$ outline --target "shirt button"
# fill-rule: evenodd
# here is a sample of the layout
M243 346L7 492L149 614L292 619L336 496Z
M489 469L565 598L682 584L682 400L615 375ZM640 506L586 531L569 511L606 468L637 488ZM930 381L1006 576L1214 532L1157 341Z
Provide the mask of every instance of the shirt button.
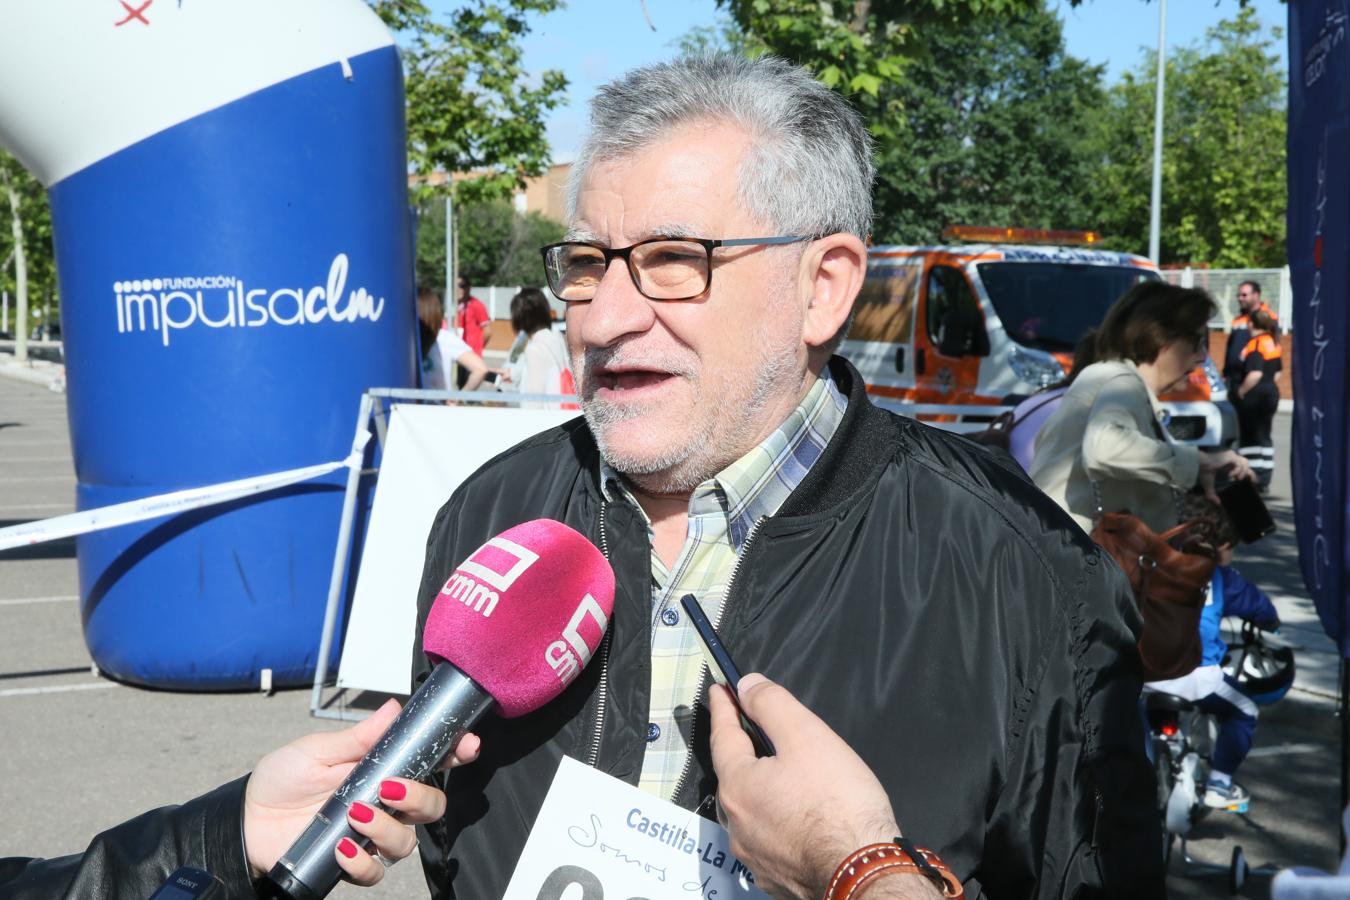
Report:
M660 737L661 729L656 723L649 723L647 727L647 734L646 738L649 743L655 741Z
M662 612L661 617L662 622L668 626L675 626L680 620L679 612L672 607L668 607Z

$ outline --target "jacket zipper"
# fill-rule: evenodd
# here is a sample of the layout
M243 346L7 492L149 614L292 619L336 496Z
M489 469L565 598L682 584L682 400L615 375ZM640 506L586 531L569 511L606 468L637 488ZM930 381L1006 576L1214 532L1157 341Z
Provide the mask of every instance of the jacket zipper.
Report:
M607 674L613 627L611 622L611 627L607 632L603 641L601 671L597 692L597 708L591 749L587 761L588 766L593 768L597 766L607 701ZM600 547L605 560L610 561L610 551L608 545L605 522L606 501L602 500L600 505L599 522Z
M761 516L752 526L733 565L723 596L723 601L712 623L715 630L719 627L731 597L734 584L754 540L767 517ZM697 719L696 715L690 718L689 749L685 764L671 797L671 802L678 802L678 798L691 772L694 759L693 745ZM699 686L695 695L695 705L708 687L710 671L705 660L701 670Z

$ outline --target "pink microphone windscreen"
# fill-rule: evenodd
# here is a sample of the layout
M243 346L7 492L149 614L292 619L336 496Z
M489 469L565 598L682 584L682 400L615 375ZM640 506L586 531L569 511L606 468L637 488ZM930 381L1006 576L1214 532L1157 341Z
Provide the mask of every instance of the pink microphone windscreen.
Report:
M518 525L489 540L458 567L443 586L430 611L424 629L423 650L433 659L452 663L496 699L501 715L512 718L535 710L559 695L598 650L613 609L615 582L613 571L601 552L581 534L558 521L541 519Z

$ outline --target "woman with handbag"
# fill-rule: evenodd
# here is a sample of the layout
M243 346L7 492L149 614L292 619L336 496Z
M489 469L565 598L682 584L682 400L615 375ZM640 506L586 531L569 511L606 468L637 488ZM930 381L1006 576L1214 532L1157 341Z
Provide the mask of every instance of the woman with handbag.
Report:
M1248 462L1231 450L1211 452L1173 441L1161 424L1162 411L1157 397L1200 365L1208 348L1208 322L1217 309L1205 291L1174 286L1158 281L1144 281L1131 288L1107 313L1097 337L1097 362L1082 371L1038 436L1030 476L1115 558L1130 579L1145 626L1139 647L1149 678L1178 677L1199 662L1199 644L1195 637L1204 587L1212 573L1214 559L1184 552L1179 513L1181 496L1197 486L1213 499L1216 474L1226 471L1231 478L1253 478Z
M1179 524L1178 497L1197 486L1212 495L1216 473L1226 470L1231 478L1252 478L1252 470L1244 458L1229 450L1210 452L1173 441L1160 423L1162 412L1157 397L1203 362L1208 344L1208 322L1216 307L1204 291L1177 287L1158 281L1143 281L1129 291L1110 308L1097 335L1097 362L1082 372L1038 435L1031 475L1038 486L1068 511L1085 531L1091 531L1101 512L1129 511L1158 533Z

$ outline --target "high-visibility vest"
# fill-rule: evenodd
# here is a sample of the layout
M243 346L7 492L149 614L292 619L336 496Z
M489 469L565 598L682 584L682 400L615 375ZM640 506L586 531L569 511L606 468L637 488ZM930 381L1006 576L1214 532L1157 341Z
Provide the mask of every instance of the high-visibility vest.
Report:
M1263 360L1269 361L1282 358L1282 351L1280 345L1270 333L1262 333L1250 339L1243 348L1242 356L1244 360L1252 353L1259 353Z
M1247 313L1240 313L1231 323L1230 330L1235 331L1241 330L1246 331L1250 331L1251 326L1250 321L1250 315ZM1273 311L1268 305L1262 302L1257 310L1264 312L1277 322L1278 320Z

